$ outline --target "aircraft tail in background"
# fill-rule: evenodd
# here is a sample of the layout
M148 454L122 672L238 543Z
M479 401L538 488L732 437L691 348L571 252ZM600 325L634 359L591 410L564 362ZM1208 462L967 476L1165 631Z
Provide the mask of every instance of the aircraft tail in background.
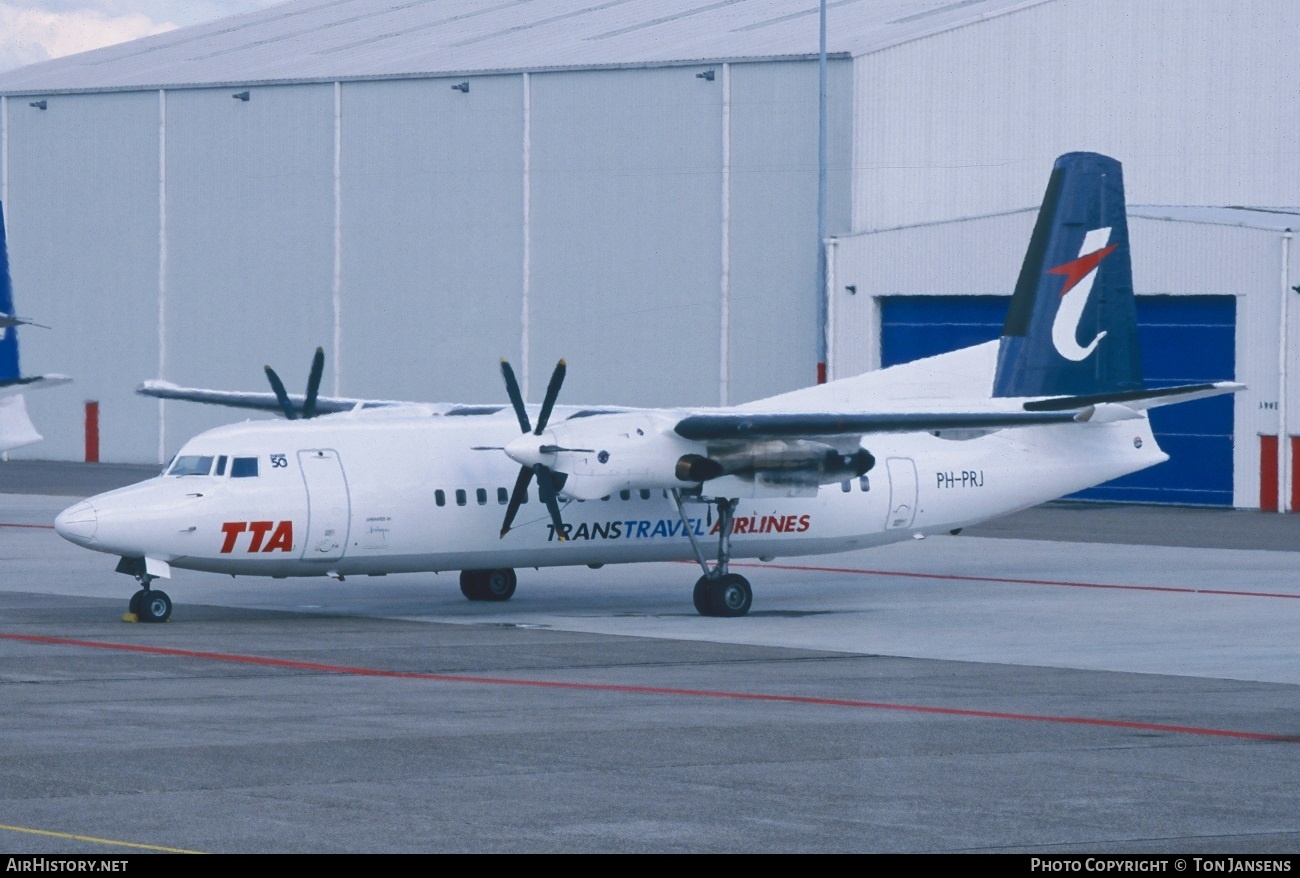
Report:
M27 416L25 401L21 394L25 391L67 383L72 379L62 375L23 376L19 365L18 327L22 325L40 325L15 315L2 205L0 207L0 453L33 443L42 438Z

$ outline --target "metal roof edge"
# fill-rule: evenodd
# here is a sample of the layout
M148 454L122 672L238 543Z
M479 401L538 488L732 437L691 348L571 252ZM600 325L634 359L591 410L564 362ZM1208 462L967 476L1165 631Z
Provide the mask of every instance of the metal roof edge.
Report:
M0 90L0 96L17 98L71 95L261 87L403 80L483 77L592 71L690 67L717 64L750 64L818 61L818 53L801 54L610 63L529 67L371 74L254 80L231 80L215 82L184 82L122 85L82 88ZM851 61L853 56L845 51L827 54L828 61Z
M981 24L1001 17L1018 13L1034 7L1062 0L1023 0L1023 2L996 11L981 13L965 20L935 26L922 32L898 39L882 41L851 53L856 58L878 53L907 44L931 38L938 35Z

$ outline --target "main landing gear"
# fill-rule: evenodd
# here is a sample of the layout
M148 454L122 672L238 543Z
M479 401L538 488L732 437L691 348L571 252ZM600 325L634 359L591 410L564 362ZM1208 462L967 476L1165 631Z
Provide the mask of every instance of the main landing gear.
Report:
M514 569L493 569L491 570L465 570L460 573L460 587L464 596L472 601L508 601L516 591L517 578Z
M706 498L703 502L717 504L719 517L719 535L718 558L716 565L710 567L687 519L679 492L674 489L673 494L683 525L704 573L694 587L694 605L701 615L719 617L737 617L745 615L750 609L753 599L751 586L743 576L729 572L730 534L736 502L728 498Z
M123 557L117 567L117 572L129 574L139 582L141 587L130 599L128 616L124 616L124 621L135 621L147 623L159 623L168 621L172 612L173 605L169 596L161 590L151 588L151 582L157 577L146 572L144 559Z

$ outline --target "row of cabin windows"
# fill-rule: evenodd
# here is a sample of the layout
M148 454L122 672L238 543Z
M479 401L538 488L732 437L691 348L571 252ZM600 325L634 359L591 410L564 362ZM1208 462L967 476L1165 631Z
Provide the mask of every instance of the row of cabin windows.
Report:
M213 456L207 455L186 455L175 457L164 473L170 476L190 476L194 475L223 477L227 475L227 467L229 462L229 478L249 478L258 476L258 457L230 457L226 455Z
M466 489L455 489L453 492L455 504L462 507L469 505L469 496ZM484 506L489 502L488 489L478 488L474 492L477 505ZM497 503L502 506L509 505L509 491L503 487L497 487L496 492ZM447 494L442 488L434 491L435 503L439 508L447 505ZM863 475L857 481L862 492L870 491L869 476ZM637 493L642 500L650 500L653 492L651 489L639 489ZM629 490L621 490L618 495L620 499L626 501L632 499L633 492ZM852 490L854 480L847 480L841 483L841 490L846 493ZM669 496L668 490L661 490L662 495L666 500ZM522 503L529 502L529 495L525 492ZM612 494L601 498L602 502L611 500Z
M467 489L455 489L453 493L455 504L459 506L466 506L469 502L469 495ZM481 506L487 505L489 501L488 489L479 488L474 491L476 503ZM498 504L504 506L509 504L509 491L503 487L497 487L496 492L496 499ZM447 505L447 493L441 489L437 489L434 493L436 506L442 507ZM641 489L636 492L642 500L649 500L654 492L650 489ZM631 500L634 492L629 490L621 490L618 496L623 500ZM661 490L661 494L666 500L669 496L668 490ZM525 492L522 503L529 502L529 495ZM610 500L612 495L603 497L600 500Z

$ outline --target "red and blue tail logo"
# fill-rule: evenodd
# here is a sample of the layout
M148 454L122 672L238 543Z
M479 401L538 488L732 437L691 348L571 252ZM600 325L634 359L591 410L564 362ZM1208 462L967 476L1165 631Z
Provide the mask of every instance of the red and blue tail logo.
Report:
M995 397L1021 397L1095 394L1141 389L1142 383L1121 165L1113 159L1093 153L1072 153L1060 157L1055 164L1016 287L1003 332L994 387Z

